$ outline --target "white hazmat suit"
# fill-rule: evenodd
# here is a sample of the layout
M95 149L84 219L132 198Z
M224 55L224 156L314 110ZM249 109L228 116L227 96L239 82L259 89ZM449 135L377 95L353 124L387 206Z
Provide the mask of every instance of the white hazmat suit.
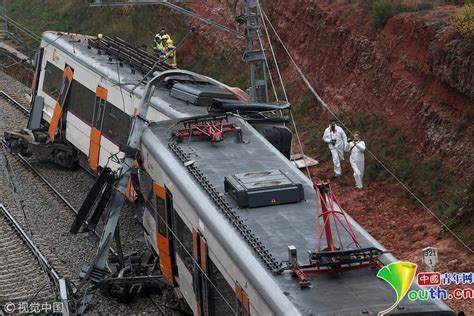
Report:
M344 159L344 150L347 143L347 137L345 133L342 128L336 125L334 131L332 130L330 126L326 129L323 136L323 140L327 143L331 152L334 166L334 171L337 176L341 175L341 163Z
M362 179L364 175L365 160L364 153L366 146L364 141L361 140L357 141L353 141L349 142L346 146L346 151L350 151L350 163L352 167L354 173L353 174L356 184L356 188L361 189L363 188Z

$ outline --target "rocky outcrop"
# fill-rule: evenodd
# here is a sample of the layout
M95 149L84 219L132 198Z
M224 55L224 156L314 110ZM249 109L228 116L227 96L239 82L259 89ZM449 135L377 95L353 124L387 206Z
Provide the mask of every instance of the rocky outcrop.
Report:
M454 173L472 182L474 176L472 135L474 135L473 116L474 111L473 46L454 33L452 25L452 15L460 8L455 6L440 6L428 11L400 14L390 19L383 29L375 30L370 19L357 4L346 1L268 1L262 2L273 23L295 59L334 110L350 112L355 115L371 113L381 115L402 128L412 149L422 158L438 158ZM230 26L232 1L220 0L200 0L192 9ZM296 83L294 70L283 63L283 74L290 87L293 102L299 96L298 91L305 88L302 84ZM221 32L209 32L209 44L222 48ZM217 15L205 8L214 7L220 3L222 9ZM281 60L286 59L283 51L277 47L277 53Z

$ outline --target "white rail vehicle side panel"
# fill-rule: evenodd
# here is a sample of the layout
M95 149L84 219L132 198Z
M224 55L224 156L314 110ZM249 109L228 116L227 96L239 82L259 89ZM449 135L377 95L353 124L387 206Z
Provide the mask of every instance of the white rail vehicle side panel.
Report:
M263 299L227 253L211 230L207 227L205 223L198 215L179 188L170 178L153 158L145 146L141 146L144 159L144 165L153 180L161 185L166 187L173 194L173 207L177 214L179 215L190 231L194 228L198 229L206 240L208 248L208 256L224 277L231 288L235 290L235 283L238 282L249 298L250 310L250 315L272 315L273 313ZM186 268L181 260L178 261L178 269L179 285L182 290L182 292L195 314L197 314L196 301L192 282L193 278ZM230 305L235 309L235 303L233 300ZM179 254L175 253L176 258L179 258Z
M42 62L37 94L44 98L43 120L50 123L56 102L50 95L43 91L47 61L63 71L67 64L74 70L73 80L78 82L95 94L98 85L108 90L107 101L131 117L135 112L140 102L140 96L135 93L132 95L123 89L121 90L119 86L96 73L88 67L83 66L81 62L73 58L61 50L43 41L44 55ZM70 143L87 156L89 152L90 142L91 126L70 111L67 115L66 134L66 138ZM100 144L99 164L102 168L107 164L115 171L120 165L110 160L110 156L119 152L118 144L115 143L110 139L102 134ZM150 106L148 113L147 119L151 121L158 121L170 119L167 116L160 112L155 107ZM121 151L117 156L120 158L124 157ZM91 107L95 106L91 103Z
M44 80L46 73L46 66L47 62L49 62L63 71L65 67L65 56L63 52L50 45L46 42L42 41L41 43L41 47L45 47L44 50L39 81L38 89L37 94L44 98L43 119L49 123L51 120L54 109L56 102L54 99L43 91Z

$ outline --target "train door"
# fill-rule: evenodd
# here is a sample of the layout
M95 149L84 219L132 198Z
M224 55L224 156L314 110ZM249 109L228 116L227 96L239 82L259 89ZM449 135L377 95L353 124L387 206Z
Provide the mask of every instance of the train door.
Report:
M38 89L39 80L42 67L43 58L44 54L44 48L42 48L38 50L38 51L35 55L35 70L32 82L31 93L31 94L33 98L36 96Z
M208 249L206 240L199 231L193 228L192 232L193 240L193 254L195 261L195 266L193 278L193 284L196 297L198 316L204 316L211 315L211 310L212 312L209 288L208 256Z
M62 130L62 123L63 113L67 112L66 105L66 101L70 91L71 86L73 79L73 69L68 65L66 65L63 74L63 80L61 85L61 89L54 108L53 113L48 131L49 136L51 140L51 142L55 142L56 133L58 126L60 127L59 132L61 136Z
M100 147L105 110L107 103L107 99L108 91L104 88L100 86L97 86L92 119L92 123L90 135L89 158L89 166L92 170L96 171L98 170L100 153Z
M160 259L160 267L165 278L169 283L173 285L175 284L174 277L177 273L176 272L175 254L174 249L173 240L170 228L172 227L172 197L170 192L164 187L156 183L153 183L153 188L156 199L157 223L156 243L157 243L158 252Z

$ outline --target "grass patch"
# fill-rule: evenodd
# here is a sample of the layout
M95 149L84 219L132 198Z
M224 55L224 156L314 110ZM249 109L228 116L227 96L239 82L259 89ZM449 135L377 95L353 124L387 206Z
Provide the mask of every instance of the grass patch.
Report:
M407 12L414 12L430 10L433 8L435 3L431 1L423 2L419 4L413 5L403 5L400 1L396 0L360 0L359 2L364 10L371 18L373 22L375 27L382 28L388 21L392 17L400 13ZM354 1L350 1L351 4Z

